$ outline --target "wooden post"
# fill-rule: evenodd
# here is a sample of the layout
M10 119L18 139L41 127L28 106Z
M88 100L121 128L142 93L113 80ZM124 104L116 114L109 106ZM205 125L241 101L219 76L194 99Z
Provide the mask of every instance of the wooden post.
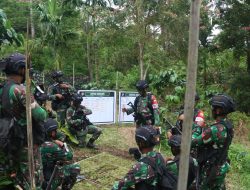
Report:
M30 87L31 85L31 81L29 76L30 72L30 57L28 39L29 41L29 21L27 21L27 35L26 54L26 67L25 71L26 81L26 112L27 128L27 132L28 150L28 160L29 170L30 184L30 188L31 190L35 190L36 189L34 169L34 164L33 145L32 126L31 106L31 91Z
M73 87L75 87L75 63L73 63Z
M187 190L187 181L189 166L189 160L191 141L192 126L193 122L194 106L196 86L197 71L198 51L199 29L200 12L201 0L192 0L191 5L189 31L189 42L188 59L187 80L185 96L185 101L184 112L185 116L182 136L181 150L180 163L179 171L178 186L178 190Z

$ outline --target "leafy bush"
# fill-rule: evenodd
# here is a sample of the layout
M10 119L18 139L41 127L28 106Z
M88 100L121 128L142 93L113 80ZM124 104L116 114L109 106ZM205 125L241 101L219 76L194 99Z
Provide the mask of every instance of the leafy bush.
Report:
M249 73L240 73L235 79L232 83L230 92L236 101L237 105L237 109L244 112L249 113L250 113L250 85L249 87L250 81L250 77Z

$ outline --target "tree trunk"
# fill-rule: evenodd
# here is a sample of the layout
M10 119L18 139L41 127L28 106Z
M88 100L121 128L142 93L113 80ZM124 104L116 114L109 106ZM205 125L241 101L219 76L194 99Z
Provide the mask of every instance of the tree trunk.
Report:
M143 41L143 37L146 31L143 30L143 33L141 32L138 33L139 40L138 44L139 48L139 53L138 58L140 69L140 79L143 80L144 78L144 47L145 43ZM135 5L136 5L137 23L137 27L141 30L137 30L140 31L146 27L144 27L143 18L143 0L136 0Z
M143 59L144 55L144 44L140 42L139 43L139 58L140 72L140 79L143 80L144 78L144 63Z
M90 50L91 52L90 47L89 33L87 33L87 48L86 46L87 50L87 59L88 69L90 81L93 81L93 69L91 61Z
M91 36L90 31L90 16L88 13L87 20L86 24L83 24L83 29L86 34L87 38L86 41L87 39L86 48L87 58L87 62L89 77L90 81L93 81L93 66L91 60L91 38L90 34ZM85 25L85 29L84 27Z
M250 49L248 49L247 52L247 70L250 75Z
M31 39L34 39L35 35L35 29L33 17L33 0L30 0L30 25Z

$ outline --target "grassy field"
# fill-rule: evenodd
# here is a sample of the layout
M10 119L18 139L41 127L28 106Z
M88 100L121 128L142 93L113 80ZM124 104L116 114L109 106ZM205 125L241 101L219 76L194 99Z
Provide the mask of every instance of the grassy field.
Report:
M129 147L136 147L134 136L134 127L122 126L118 128L113 126L114 127L105 127L103 130L103 134L97 142L99 146L99 150L95 150L95 151L83 148L84 149L74 148L75 159L80 163L81 167L81 173L85 175L86 179L76 184L73 189L76 190L102 190L111 189L112 185L125 174L130 168L135 161L133 159L127 152ZM231 164L232 168L227 177L227 189L232 190L250 190L250 149L249 142L240 143L240 138L237 138L230 148L230 154ZM168 157L171 156L169 149L164 143L160 146L156 147L157 151L161 151L163 155Z

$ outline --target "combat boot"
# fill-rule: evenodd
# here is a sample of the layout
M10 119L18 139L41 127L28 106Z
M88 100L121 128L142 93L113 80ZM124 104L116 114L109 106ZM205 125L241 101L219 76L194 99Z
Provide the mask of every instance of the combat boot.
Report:
M98 149L98 148L94 143L95 139L91 138L90 138L87 144L87 148L94 149Z
M82 140L78 140L79 142L78 146L79 148L83 148L86 147L86 142L85 142Z

